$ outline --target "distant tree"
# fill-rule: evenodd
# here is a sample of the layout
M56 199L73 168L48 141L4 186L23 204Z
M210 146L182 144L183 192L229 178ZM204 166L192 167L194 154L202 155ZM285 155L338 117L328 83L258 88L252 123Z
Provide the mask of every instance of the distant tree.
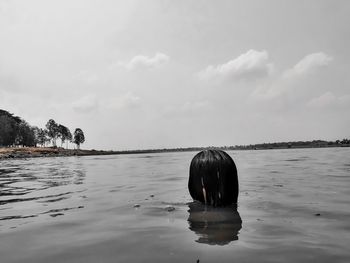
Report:
M52 142L53 146L56 146L56 141L59 134L59 125L52 119L51 119L47 122L46 127L48 132L48 136L52 139Z
M43 129L39 128L37 132L36 139L38 144L42 146L42 147L45 146L46 142L47 142L51 139L49 139L47 133L48 135L48 131L45 129Z
M3 146L12 146L16 144L16 139L18 134L19 128L19 124L20 124L22 120L18 117L4 110L0 110L0 145Z
M340 142L343 144L350 144L350 140L345 138Z
M34 135L34 139L35 147L39 144L38 139L38 134L40 129L36 126L32 126L31 128L32 128Z
M59 134L58 135L58 136L61 140L61 148L63 144L66 140L67 142L72 140L72 135L69 129L65 126L60 124L58 127ZM68 148L68 145L67 146Z
M73 138L73 137L69 129L67 127L66 142L66 149L68 149L68 142L72 142ZM84 139L85 141L85 138Z
M10 146L14 144L15 143L16 131L16 122L9 117L7 116L0 116L0 146Z
M7 111L0 109L0 116L6 116L13 120L17 123L20 123L21 122L21 118L17 116L15 116Z
M26 146L36 146L38 145L45 146L46 143L52 141L52 146L57 146L57 138L61 138L61 147L65 141L67 143L67 149L68 147L68 142L72 140L72 135L70 131L66 126L58 124L51 118L46 124L46 129L43 129L30 125L19 117L12 114L7 111L0 109L0 146L8 147L17 145ZM82 130L78 128L74 134L74 143L76 143L79 149L80 144L84 143L85 139L84 134Z
M80 144L84 143L85 141L85 137L83 132L80 128L76 128L74 134L74 143L77 144L77 149L80 149Z
M34 128L32 127L26 122L22 120L18 127L18 131L15 142L16 145L27 146L35 146L35 137Z

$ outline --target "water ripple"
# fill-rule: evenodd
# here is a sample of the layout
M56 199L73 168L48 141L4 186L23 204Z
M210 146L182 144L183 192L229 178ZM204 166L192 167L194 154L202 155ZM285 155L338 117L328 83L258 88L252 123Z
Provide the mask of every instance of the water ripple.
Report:
M12 160L12 164L8 161L3 161L0 170L0 209L3 211L0 217L0 220L11 222L14 220L19 221L47 214L54 215L65 215L62 212L84 207L79 203L82 199L78 197L79 193L86 191L83 186L86 174L85 169L79 158L41 158L34 160L30 159L26 160ZM77 206L71 207L72 203L77 203Z

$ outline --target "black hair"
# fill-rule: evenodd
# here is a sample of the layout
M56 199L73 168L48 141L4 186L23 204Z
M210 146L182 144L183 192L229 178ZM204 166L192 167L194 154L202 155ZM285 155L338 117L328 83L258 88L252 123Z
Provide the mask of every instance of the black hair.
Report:
M219 206L225 206L235 204L237 204L238 194L239 189L236 165L230 156L225 151L212 149L202 151L195 155L191 162L190 167L188 186L190 194L194 200L196 200L208 205Z

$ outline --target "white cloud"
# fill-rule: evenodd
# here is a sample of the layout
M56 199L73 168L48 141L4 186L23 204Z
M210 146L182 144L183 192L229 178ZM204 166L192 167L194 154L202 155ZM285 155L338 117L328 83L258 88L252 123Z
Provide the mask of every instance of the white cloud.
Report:
M115 97L108 99L105 105L107 108L119 110L119 109L128 108L133 108L139 106L141 102L141 98L135 95L132 92L128 92L118 97Z
M228 79L226 78L252 80L270 75L273 70L273 64L269 62L269 56L267 51L257 51L252 49L234 59L222 64L216 66L210 65L204 70L199 73L200 79L208 80L213 79Z
M153 68L161 66L168 62L170 58L169 56L163 53L162 53L157 52L153 57L149 57L144 55L138 55L132 58L129 62L125 63L121 63L121 65L122 65L129 70L134 70L140 68Z
M284 73L284 77L290 77L296 75L300 75L307 74L311 72L312 72L318 68L324 67L329 65L329 64L333 59L334 58L322 52L317 52L319 53L314 53L307 55L301 60L292 68L288 70Z
M314 108L322 108L338 106L342 107L350 104L350 95L345 95L337 97L331 92L329 91L323 94L318 97L312 99L308 102L307 106Z
M335 95L331 92L326 92L320 96L312 99L308 102L308 106L317 108L321 108L327 106L328 106L336 102L337 99Z
M98 105L98 101L95 95L91 94L89 94L75 101L72 105L74 110L81 113L88 113L93 111L97 109Z
M276 74L274 78L269 79L269 81L261 84L252 92L251 97L254 100L268 100L275 99L278 97L284 96L284 97L288 96L289 99L294 98L300 98L308 95L312 87L307 87L302 77L301 76L307 75L309 73L313 72L322 67L326 67L333 59L332 57L322 52L318 52L307 55L296 64L292 67L286 70L279 75ZM312 107L319 104L324 104L329 103L334 95L329 92L324 94L320 97L313 100L315 101L310 101L310 105L314 105Z
M250 97L253 101L258 101L274 99L275 98L282 93L283 89L283 86L280 87L273 84L269 84L271 85L260 85L258 86L251 92Z
M195 117L193 116L198 116L203 115L206 119L208 113L213 110L212 102L207 100L190 100L192 101L187 101L177 104L166 105L160 113L165 119L169 119L176 118L186 119L190 116Z

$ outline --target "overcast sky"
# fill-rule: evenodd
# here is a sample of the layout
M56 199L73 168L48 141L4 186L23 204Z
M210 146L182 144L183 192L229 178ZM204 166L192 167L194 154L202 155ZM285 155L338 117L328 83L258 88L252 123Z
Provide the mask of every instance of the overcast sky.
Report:
M350 1L292 1L277 0L273 1L152 0L126 1L104 0L62 0L56 1L40 0L22 1L0 0L0 107L22 117L32 125L43 127L50 117L73 130L78 126L85 132L86 142L82 148L109 149L134 149L199 146L218 146L267 142L321 139L332 140L350 137Z

